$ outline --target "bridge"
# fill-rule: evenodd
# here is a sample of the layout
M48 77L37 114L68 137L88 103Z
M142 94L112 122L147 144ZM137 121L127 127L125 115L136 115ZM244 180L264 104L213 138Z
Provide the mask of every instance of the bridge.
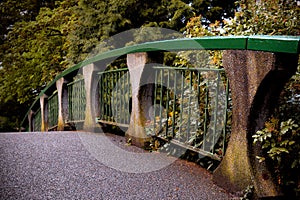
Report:
M255 132L263 127L264 123L272 111L280 92L287 81L295 72L297 68L299 51L299 37L275 36L228 36L226 37L212 37L190 38L149 42L121 48L102 53L86 60L66 70L55 78L40 94L29 110L22 123L23 127L27 122L29 131L44 131L55 130L62 131L66 129L87 130L95 133L108 126L113 126L124 132L127 139L134 145L142 147L149 147L153 138L185 148L211 158L220 162L219 166L213 173L213 178L216 183L231 192L242 191L250 185L254 185L256 196L261 197L280 196L280 190L272 179L272 175L265 163L259 163L255 157L261 153L261 148L259 144L253 145L250 139ZM169 67L162 65L163 52L201 51L199 50L223 50L223 68L212 68L209 63L189 68L174 66ZM115 69L110 69L112 62L119 58L126 59L126 67ZM230 133L230 139L227 146L226 140ZM229 118L232 126L228 128ZM197 56L203 56L200 52Z

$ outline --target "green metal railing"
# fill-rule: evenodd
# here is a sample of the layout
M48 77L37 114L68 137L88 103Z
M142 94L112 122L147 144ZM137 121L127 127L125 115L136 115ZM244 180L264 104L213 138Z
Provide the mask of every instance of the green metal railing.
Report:
M40 93L28 110L21 123L20 126L25 126L25 122L30 112L35 111L37 114L33 116L34 126L35 131L40 125L40 111L35 110L38 106L40 99L45 93L49 94L53 93L57 81L62 78L75 74L80 69L90 64L132 53L141 52L166 51L206 50L250 50L270 52L278 53L299 54L300 50L300 37L282 36L214 36L210 37L186 38L148 42L131 46L127 46L122 48L116 49L110 51L104 52L77 64L69 68L54 78L52 82L47 85ZM83 121L85 118L85 96L83 80L74 82L68 85L69 93L69 112L67 121ZM100 106L105 115L98 118L107 120L106 116L111 116L108 112L112 112L112 109L107 109L102 106ZM173 126L176 131L176 126L171 123L172 134L173 132ZM210 117L208 122L212 122L214 118ZM172 120L174 121L178 121L178 117ZM124 102L128 102L131 100L125 99ZM159 95L159 88L156 88ZM126 121L122 121L121 123L126 123ZM169 130L170 130L170 127L165 127ZM204 145L204 150L206 147L208 145ZM177 94L177 98L181 97ZM172 102L167 103L172 105ZM209 97L207 100L210 101Z
M41 129L41 109L39 108L35 113L33 119L33 131L40 131Z
M180 145L219 160L223 156L225 149L228 97L228 82L223 69L193 69L169 67L154 67L155 71L154 109L153 110L153 120L147 124L146 130L149 134Z
M146 131L148 135L154 136L164 140L172 142L218 160L220 160L225 151L225 140L228 133L226 130L229 93L228 79L226 78L224 69L188 68L164 67L153 67L155 77L154 82L153 107L151 115L153 120L146 122ZM98 73L99 77L99 113L98 122L114 125L128 127L130 120L130 106L131 92L130 79L128 69L119 69Z
M58 123L58 94L56 90L48 99L48 123L49 129L52 129L56 127Z
M131 102L131 89L130 78L127 67L124 69L112 70L98 73L99 79L98 77L99 83L99 107L100 105L99 111L100 115L98 118L98 122L126 127L128 127L130 122Z
M71 123L83 122L85 118L86 98L86 94L84 82L84 79L79 79L68 84L68 98L69 106L68 108L69 116L67 121Z

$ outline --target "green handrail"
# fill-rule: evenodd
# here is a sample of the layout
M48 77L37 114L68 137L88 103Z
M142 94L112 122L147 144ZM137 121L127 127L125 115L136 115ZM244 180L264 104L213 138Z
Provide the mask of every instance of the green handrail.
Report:
M213 36L209 37L187 38L183 38L171 40L164 40L144 43L112 50L97 55L91 58L81 62L67 69L57 76L42 90L37 98L29 109L26 115L22 120L21 125L23 124L26 119L28 114L33 107L38 101L41 96L61 78L89 64L103 60L107 59L121 56L127 54L141 52L164 51L200 50L250 50L271 52L278 53L282 53L299 54L300 50L300 36L267 36L263 35L261 36Z

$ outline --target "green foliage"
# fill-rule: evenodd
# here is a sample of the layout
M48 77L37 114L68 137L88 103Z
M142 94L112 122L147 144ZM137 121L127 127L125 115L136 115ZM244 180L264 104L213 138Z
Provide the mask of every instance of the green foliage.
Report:
M279 120L275 118L271 118L268 122L265 123L265 128L256 132L256 134L252 136L254 139L254 143L258 142L258 141L263 143L262 148L266 150L268 155L272 160L276 161L280 167L283 157L288 156L285 154L289 154L297 149L300 150L300 147L298 143L300 130L299 125L291 119L286 120L288 121L283 121L279 123ZM288 159L288 160L284 159L285 161L292 160L291 168L300 167L300 157L297 156L295 160ZM260 161L264 161L264 157L259 157Z
M68 48L67 58L73 61L69 64L77 63L85 59L91 52L94 54L113 48L125 46L123 36L118 37L116 34L131 29L145 27L154 27L167 28L176 31L183 31L186 23L191 16L201 14L205 15L207 20L213 20L217 18L221 19L225 14L229 15L232 13L233 1L230 1L225 4L218 0L211 1L185 0L155 0L151 1L141 0L132 0L123 1L117 0L95 1L87 0L80 0L75 8L75 13L78 18L76 23L67 38ZM126 36L126 41L145 41L143 36L147 36L147 42L150 36L154 40L157 35L147 33L143 35L143 30L134 35ZM105 41L114 35L116 43Z
M181 68L171 69L165 69L163 68L157 69L157 85L155 89L155 93L154 102L155 102L154 115L154 121L148 120L146 124L146 131L148 135L153 136L178 143L188 148L192 148L196 151L200 149L209 153L215 157L222 157L223 153L224 137L223 133L224 129L224 115L227 110L226 105L227 99L226 90L218 89L222 87L225 88L226 80L221 78L220 72L211 70L211 72L207 67L204 71L200 69L193 69L191 63L184 59L179 59L176 66ZM156 140L153 140L152 146L157 150ZM170 143L166 143L163 148L169 148ZM168 88L161 86L168 85ZM187 65L192 68L186 68Z
M299 185L300 176L299 178L300 160L300 127L298 123L291 119L286 120L282 121L277 118L273 117L265 123L265 127L261 130L257 131L255 135L253 135L254 143L260 142L266 155L261 157L257 156L260 162L267 161L270 163L277 177L278 184L284 187L291 186L296 190L300 191Z
M250 186L246 186L248 187L244 190L243 195L240 199L241 200L249 200L253 199L254 190L254 186L252 185L248 185Z
M0 3L0 22L1 20L0 29L0 45L3 44L6 39L6 35L11 31L13 25L17 22L26 21L30 21L34 20L37 15L39 14L40 8L45 7L47 7L52 9L56 6L55 5L56 0L38 0L40 1L32 0L17 1L11 0L1 0Z
M23 117L25 113L23 108L29 105L43 88L59 73L67 67L64 63L66 53L64 49L65 37L68 31L68 25L72 20L71 10L69 9L72 4L68 5L62 3L61 6L52 10L49 8L44 7L39 9L39 14L34 21L21 21L16 23L11 27L11 31L6 36L4 42L1 46L1 62L0 73L4 75L0 77L1 82L0 91L0 100L1 104L8 104L15 103L15 106L10 108L9 118L13 120L16 116L12 113L17 113L17 119Z
M12 123L8 117L6 117L0 116L0 132L3 132L16 131L16 130L13 123Z
M225 35L254 35L252 34L261 35L261 34L268 35L299 35L300 33L299 25L300 7L298 6L296 1L290 0L266 0L258 1L252 0L248 1L246 0L242 0L237 3L239 8L234 17L228 20L224 20L225 25L224 30L226 31Z
M1 104L12 103L17 103L14 109L16 111L28 106L42 89L59 73L66 68L83 60L92 52L104 51L113 47L104 45L95 50L93 50L98 44L111 36L126 30L134 28L147 27L161 27L170 28L174 30L180 30L184 27L187 20L195 14L197 15L201 13L205 15L207 20L211 20L232 13L233 0L225 4L221 1L217 0L207 2L195 0L150 1L140 0L139 1L133 0L126 1L114 0L94 1L88 0L43 0L39 1L33 0L18 1L6 0L0 1L0 40L0 75L1 73L0 100ZM24 115L23 111L17 115Z
M283 186L291 185L299 191L300 182L299 173L300 147L299 143L300 99L300 87L299 83L300 79L300 64L298 64L298 69L296 73L290 80L284 89L280 97L279 104L273 116L266 123L264 128L260 130L253 136L254 142L261 142L266 155L257 158L261 161L267 160L270 166L273 166L274 172L276 173L278 182ZM300 36L299 24L300 8L294 0L264 0L260 1L250 0L241 0L237 2L237 9L233 18L226 19L221 22L217 21L207 26L203 26L203 17L199 16L191 18L186 27L186 37L193 37L219 35L293 35ZM220 52L211 52L210 54L217 64L223 65L221 61L222 56L215 55Z
M111 65L108 70L100 74L99 75L99 86L100 108L100 114L99 119L104 121L113 122L121 124L128 124L130 119L130 115L131 97L132 94L131 89L129 73L127 68L121 69L114 69L113 65Z

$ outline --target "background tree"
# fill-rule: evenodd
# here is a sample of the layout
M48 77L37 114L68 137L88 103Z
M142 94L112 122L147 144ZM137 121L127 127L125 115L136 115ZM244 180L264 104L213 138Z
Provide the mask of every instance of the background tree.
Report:
M38 0L40 1L34 0L16 1L10 0L2 0L0 3L0 22L1 20L0 29L0 46L4 41L6 36L16 22L21 21L30 21L35 20L35 17L39 14L40 8L44 7L48 7L52 9L55 7L55 0Z
M164 0L160 1L132 0L125 1L117 0L103 0L99 1L83 0L46 0L40 1L32 0L20 1L4 0L0 2L0 17L1 23L0 28L1 32L0 37L0 71L1 75L0 80L2 84L0 87L0 101L1 105L0 109L1 115L7 118L17 126L18 121L24 116L26 109L40 91L56 75L66 68L85 59L86 57L98 43L111 36L126 30L143 26L161 27L168 28L179 31L183 31L186 23L189 18L195 15L202 14L205 18L205 24L216 19L221 19L233 13L234 1L227 1L225 5L221 0L204 1L200 0Z
M72 64L77 63L86 58L87 54L101 42L111 36L126 30L143 27L158 27L171 29L177 31L184 31L185 24L192 16L201 14L205 17L205 22L214 21L216 18L220 20L226 16L233 14L234 6L234 1L228 1L225 5L223 1L179 0L155 0L151 1L141 0L138 1L134 0L123 1L119 0L93 1L87 0L80 0L76 9L76 14L78 17L78 22L72 32L68 35L68 39L69 48L67 57L72 60Z
M26 111L26 109L45 85L50 81L60 72L67 67L61 63L64 59L65 51L63 48L65 37L67 33L69 23L72 23L71 14L71 10L72 4L62 3L59 7L52 10L45 7L40 9L39 14L34 21L24 21L16 22L6 36L4 42L1 46L2 51L0 72L2 76L0 78L1 81L0 90L1 115L9 119L15 123L13 127L18 127L18 123Z

